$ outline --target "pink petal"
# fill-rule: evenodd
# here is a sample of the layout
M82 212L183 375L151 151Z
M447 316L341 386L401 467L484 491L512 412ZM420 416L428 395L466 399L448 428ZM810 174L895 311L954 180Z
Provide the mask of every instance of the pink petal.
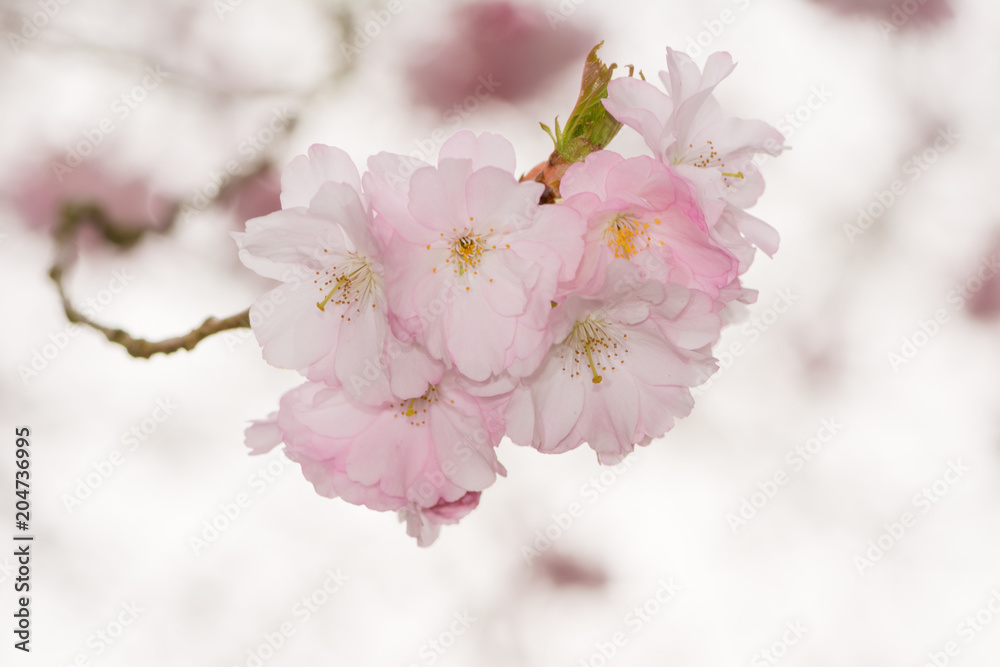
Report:
M281 200L282 208L308 207L315 195L323 184L330 182L344 183L356 191L360 191L361 185L359 173L349 155L341 149L320 144L313 144L305 155L299 155L288 164L283 173L281 181L282 185Z
M496 167L508 173L513 173L516 165L516 159L514 147L508 140L500 135L488 132L484 132L478 135L470 130L460 130L451 136L441 147L439 154L439 161L446 159L468 159L472 161L473 172L488 166Z
M619 77L608 84L608 96L603 102L606 109L615 119L637 131L643 138L650 149L659 156L662 149L661 137L675 106L668 97L650 83L632 77Z

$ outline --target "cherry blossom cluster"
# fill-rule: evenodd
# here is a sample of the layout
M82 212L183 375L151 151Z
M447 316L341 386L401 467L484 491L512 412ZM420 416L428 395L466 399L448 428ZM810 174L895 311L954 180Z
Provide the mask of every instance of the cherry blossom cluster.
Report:
M728 53L713 54L702 71L687 55L669 49L662 87L630 76L611 80L602 103L614 120L640 133L652 153L628 158L606 149L596 150L564 170L553 198L551 184L515 176L514 146L496 134L458 131L442 146L436 165L388 152L370 157L363 175L343 150L316 144L289 164L282 177L281 210L247 222L245 233L235 234L244 265L282 284L255 303L250 318L267 362L299 371L308 381L284 395L276 412L247 429L247 444L256 454L280 444L320 494L382 511L396 510L420 545L432 543L443 524L455 523L478 505L481 493L506 473L496 454L502 437L546 453L560 453L588 444L603 464L612 464L667 432L693 408L690 388L704 382L717 367L711 349L735 302L751 303L757 294L740 283L758 248L772 255L779 245L776 231L746 211L764 191L754 155L782 151L782 135L765 123L725 116L712 93L735 66Z

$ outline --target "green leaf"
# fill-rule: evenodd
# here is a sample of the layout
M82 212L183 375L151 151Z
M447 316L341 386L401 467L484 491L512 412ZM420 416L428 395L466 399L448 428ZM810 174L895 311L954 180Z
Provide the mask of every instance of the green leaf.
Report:
M589 153L605 148L617 134L622 125L607 112L601 101L607 97L607 87L617 67L614 63L607 65L597 57L597 51L603 45L603 41L591 50L586 60L582 77L580 94L564 128L560 129L557 117L555 125L555 139L556 151L560 157L571 162L581 162ZM633 69L629 66L629 77Z
M553 142L554 146L558 146L558 141L556 135L554 135L550 127L543 123L539 123L540 127L543 129Z

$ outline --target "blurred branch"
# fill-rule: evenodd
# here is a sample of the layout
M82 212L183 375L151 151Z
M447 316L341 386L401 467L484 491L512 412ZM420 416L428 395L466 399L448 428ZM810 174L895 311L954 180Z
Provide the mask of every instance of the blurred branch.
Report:
M250 98L281 96L295 96L305 103L318 97L326 90L334 87L356 68L353 61L336 61L326 75L304 89L252 86L238 86L232 89L221 89L220 81L209 78L174 60L165 61L157 56L155 47L148 48L113 46L91 40L73 32L53 29L31 43L34 49L46 49L55 54L67 53L76 60L82 55L96 59L106 66L119 69L127 67L167 66L169 78L163 83L170 87L189 90L221 101L240 102ZM348 39L356 22L351 10L346 4L330 8L322 14L332 32L331 41L339 43ZM174 28L179 37L187 35L191 29L190 24L197 18L196 13L187 12L183 15L166 21L167 29L176 21ZM5 22L12 25L19 19L25 19L29 13L3 8Z
M144 229L129 229L116 224L97 206L68 204L64 207L60 224L54 234L56 245L56 258L48 274L56 286L65 314L70 322L87 326L101 333L111 342L123 346L130 355L137 358L148 358L158 353L169 354L181 349L191 350L200 342L211 335L232 329L249 327L249 309L222 319L209 317L199 326L186 334L156 342L134 337L122 329L105 326L91 319L76 309L66 292L64 281L65 275L75 260L75 240L79 229L84 225L89 225L97 230L106 240L124 249L134 245L150 230ZM174 215L167 227L173 226Z
M134 337L124 330L106 326L93 320L74 306L66 288L66 276L76 260L78 232L86 226L97 232L103 240L125 251L140 242L147 232L167 233L192 211L177 201L163 224L154 229L136 225L124 225L112 219L101 206L87 202L71 202L64 205L54 232L55 258L48 274L55 284L66 316L70 322L87 326L104 335L108 341L121 345L133 357L148 358L155 354L170 354L181 349L190 350L207 337L227 330L249 327L249 309L222 319L209 317L198 327L183 335L160 341L150 341ZM292 95L300 99L299 109L282 135L283 141L275 143L248 164L212 197L207 198L208 203L226 204L249 181L273 168L275 155L296 125L302 106L317 100L323 92L336 87L353 68L354 62L348 61L332 63L331 72L303 90L262 87L241 87L220 90L220 81L207 79L198 73L175 62L166 84L178 88L185 88L222 101L237 102L254 97ZM112 47L90 41L71 31L50 30L42 38L33 41L33 47L56 52L69 52L75 57L81 54L97 59L110 66L152 66L163 58L155 58L155 49ZM341 3L322 14L330 30L342 40L348 39L355 22L354 13L346 3ZM197 20L197 12L184 11L165 18L164 28L186 35L192 21ZM25 17L27 13L1 7L0 20L10 25ZM202 210L207 203L195 208Z

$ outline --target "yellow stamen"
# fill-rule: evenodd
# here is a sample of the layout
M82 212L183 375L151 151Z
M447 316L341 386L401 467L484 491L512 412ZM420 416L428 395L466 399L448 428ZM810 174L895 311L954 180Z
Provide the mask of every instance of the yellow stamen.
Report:
M459 238L452 248L452 253L456 260L458 275L462 276L469 267L475 267L482 259L484 248L481 237L469 234Z
M725 176L733 178L738 178L743 179L744 177L743 173L741 171L739 172L734 173L726 172L722 172L722 175Z
M593 374L592 382L596 384L601 382L603 378L597 373L595 365L592 357L590 340L588 339L584 344L585 349L589 364Z
M347 282L348 278L345 276L337 281L333 287L327 295L322 302L317 302L317 306L321 311L325 312L325 307L335 292L338 290Z
M589 367L592 384L600 384L604 379L599 371L612 371L625 362L625 356L628 352L623 343L624 335L619 339L612 326L605 320L590 315L585 318L577 321L563 343L567 353L560 357L565 362L563 370L569 372L571 378L582 377L584 364Z
M618 215L610 221L604 232L604 237L608 246L614 253L614 257L628 259L649 245L651 238L646 231L649 227L648 223L643 223L640 230L639 221L631 214L624 213Z

